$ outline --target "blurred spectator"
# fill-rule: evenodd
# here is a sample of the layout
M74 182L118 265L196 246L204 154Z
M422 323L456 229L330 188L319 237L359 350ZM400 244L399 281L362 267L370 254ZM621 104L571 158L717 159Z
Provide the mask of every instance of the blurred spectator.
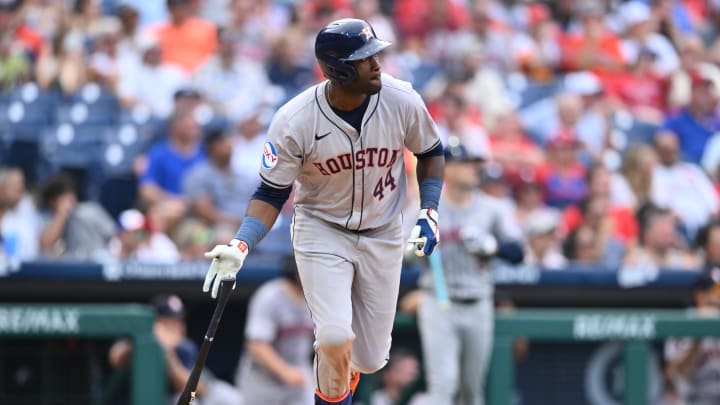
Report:
M546 204L555 208L563 209L571 205L580 203L587 193L587 184L585 178L585 169L578 159L577 151L580 144L575 138L568 134L560 134L548 141L548 155L547 164L540 171L540 176L543 180Z
M606 11L603 2L598 0L585 0L577 3L576 14L580 20L579 32L563 34L560 39L561 55L561 67L566 70L589 70L598 75L602 80L610 78L625 67L626 60L620 39L606 27L604 20Z
M238 123L235 127L235 135L233 139L233 154L231 160L232 169L235 175L242 177L248 183L248 187L259 185L260 179L257 173L260 163L259 158L262 154L266 130L273 112L271 109L261 109L246 119Z
M177 245L177 249L180 261L205 261L204 253L210 250L221 240L226 240L235 236L232 230L228 235L218 235L204 222L195 218L187 218L182 221L175 232L174 239Z
M121 0L121 4L122 4L132 7L137 10L140 18L139 22L141 27L152 27L164 21L168 18L168 12L166 2L159 0L152 1L142 0Z
M631 249L625 259L624 268L631 270L661 269L697 270L700 266L699 260L686 247L685 241L679 231L676 218L670 210L649 205L638 210L640 230L639 245L633 249Z
M162 50L156 40L150 36L144 36L139 39L137 45L142 61L138 64L130 63L125 74L121 77L118 87L118 94L123 105L128 108L140 105L148 108L153 115L159 118L166 118L173 112L173 95L189 82L189 77L180 67L162 61Z
M13 52L11 53L20 52L26 53L32 60L36 59L44 45L44 41L41 35L24 22L23 15L21 11L24 0L0 0L0 48L7 48Z
M117 46L121 27L119 21L115 19L106 19L103 24L99 27L92 46L92 51L88 59L88 76L89 80L103 85L114 92L120 77L120 73L123 68Z
M568 231L572 231L583 224L588 224L594 229L603 233L608 237L612 237L614 241L626 246L634 243L638 235L638 227L634 212L634 199L627 198L629 192L623 178L612 173L602 164L595 164L588 169L586 176L588 187L588 197L578 206L569 206L564 213L564 221ZM621 192L625 197L617 197Z
M527 248L524 258L525 265L536 266L551 270L565 269L568 260L563 256L561 246L562 239L559 231L560 219L559 213L550 209L546 209L534 213L528 217L524 224L524 231L527 244Z
M428 35L440 31L454 31L469 24L467 6L463 3L450 0L433 0L429 1L409 0L397 0L394 6L394 19L401 36L407 38L406 40L421 43L425 40Z
M684 108L689 104L693 85L692 82L692 77L697 75L711 80L715 86L715 90L720 89L720 68L713 64L705 61L706 58L704 46L700 38L693 35L683 37L681 41L677 42L681 63L681 67L670 76L668 93L667 94L667 103L670 108Z
M235 56L235 38L223 29L218 29L218 47L215 54L199 69L194 78L194 84L197 88L202 89L206 97L213 105L219 113L225 115L231 120L243 119L254 113L264 101L268 100L272 95L272 90L268 77L260 63L243 57Z
M657 125L661 124L664 119L665 101L665 82L654 70L652 65L657 56L652 50L645 48L639 50L634 62L628 71L619 74L607 90L636 120Z
M228 227L237 230L247 209L247 202L255 190L257 185L248 181L242 176L237 175L231 168L231 158L233 154L233 140L226 131L213 131L205 137L204 148L208 158L189 169L183 180L182 190L184 195L187 196L191 212L213 227Z
M651 145L641 144L632 147L627 150L624 156L621 171L633 195L633 203L632 208L637 208L649 202L651 197L651 189L653 182L653 174L658 162L658 158L656 153Z
M454 137L462 144L467 146L468 152L475 157L487 160L491 158L491 152L487 134L483 128L471 119L466 102L461 95L447 94L442 97L442 114L436 121L440 136L444 144L447 144L449 138Z
M556 22L551 19L550 12L547 5L538 1L530 1L521 5L520 11L521 15L520 29L516 29L512 34L512 40L511 44L515 67L531 82L538 83L547 83L553 79L560 59L560 51L558 43L559 28Z
M83 49L70 44L69 33L68 28L62 27L54 37L43 47L35 64L34 74L38 85L44 89L59 90L66 94L71 94L76 92L87 80L87 68L86 57Z
M269 55L271 46L282 34L287 28L291 18L289 7L278 2L265 0L260 1L254 0L232 0L230 6L230 21L225 25L224 29L235 44L235 54L240 58L264 64Z
M489 140L492 159L501 165L510 180L516 180L520 177L525 176L535 177L535 173L545 160L545 156L543 150L526 136L517 112L509 111L497 116L490 128L490 135Z
M204 159L204 154L201 143L202 132L194 118L191 111L178 111L170 118L168 139L159 143L149 151L148 156L147 168L141 177L139 192L141 201L150 205L161 204L165 206L164 211L168 218L176 220L180 218L186 210L186 203L183 198L181 185L185 175L192 166Z
M709 272L720 268L720 221L714 220L699 230L695 240L695 245L702 256L704 272L705 271Z
M570 232L565 242L564 253L567 258L579 264L596 266L605 269L616 270L620 267L626 250L625 241L620 239L617 235L617 229L623 223L619 224L611 217L608 196L589 196L581 205L581 213L583 220L581 224Z
M655 167L652 177L652 188L651 193L652 202L659 206L672 210L678 217L686 228L689 237L693 237L698 229L707 223L711 217L718 213L718 197L712 184L701 168L693 163L679 161L679 140L676 134L666 131L660 131L655 138L655 145L659 158L660 164Z
M119 217L120 230L110 243L110 250L114 257L124 261L154 264L174 264L180 260L180 254L175 244L165 233L164 220L157 207L151 207L145 215L137 209L124 210Z
M267 71L269 79L272 83L281 87L284 91L284 98L281 102L288 100L298 94L308 85L312 83L315 79L313 71L314 63L308 57L308 53L309 49L305 46L305 39L301 32L297 32L297 28L289 28L273 45L271 54L267 62Z
M716 338L683 338L668 340L665 345L666 373L671 380L676 393L686 404L701 405L708 405L720 403L720 341ZM716 318L720 316L720 273L716 270L711 272L701 274L693 287L694 308L697 315L703 317Z
M610 132L612 128L612 120L616 107L611 99L606 94L605 87L596 74L587 71L569 73L563 77L561 89L550 97L535 103L520 112L523 120L524 126L538 142L545 143L551 138L565 132L572 134L581 142L581 146L593 157L600 157L604 150L610 146Z
M404 399L408 400L402 403L410 405L430 405L429 399L425 393L416 393L412 395L408 395L408 390L413 389L413 385L419 377L420 373L420 364L418 359L411 351L401 348L394 348L390 354L388 363L381 372L381 387L373 392L370 398L369 405L391 405L399 403Z
M526 222L537 212L547 209L547 207L544 203L544 190L542 184L534 173L530 172L519 176L514 182L513 197L516 203L515 212L516 221L520 227L524 227Z
M85 260L100 260L107 254L108 244L116 230L115 223L108 213L96 202L92 201L78 202L77 193L73 179L67 174L61 173L51 177L42 185L40 195L40 204L43 216L42 231L40 235L40 248L44 255L51 256L61 256L74 259Z
M17 87L29 80L31 76L31 63L26 53L13 42L13 37L6 35L0 35L0 91L7 91Z
M676 113L668 117L664 124L664 128L676 134L680 143L680 152L683 160L694 163L699 164L702 158L705 147L708 141L716 132L720 131L720 117L717 112L718 104L718 90L710 79L694 74L691 78L691 89L690 100L687 106Z
M265 283L251 297L245 326L246 352L240 364L238 385L241 387L245 404L268 404L309 405L314 403L313 370L312 360L313 344L313 323L308 309L305 303L294 257L288 255L283 262L282 277Z
M163 62L172 63L177 65L184 69L186 73L193 74L210 57L217 47L217 38L216 27L210 22L194 16L194 7L191 0L166 0L169 16L168 20L151 28L157 38L162 52Z
M142 54L140 45L143 37L139 24L140 15L138 10L131 5L126 3L121 3L117 8L116 15L120 24L120 29L117 40L117 48L118 58L128 64L132 64L136 65L141 63L141 58ZM150 36L146 32L145 36Z
M645 2L638 0L633 0L624 3L616 10L624 26L625 38L622 44L624 53L629 63L637 65L643 52L647 52L656 56L651 62L653 73L661 77L665 77L678 69L680 64L678 55L669 39L656 31L656 24L652 19L652 13L650 8Z
M21 262L35 259L38 254L40 230L40 220L38 212L32 199L25 187L25 179L22 171L16 168L0 168L0 239L2 243L0 248L8 265L15 266Z

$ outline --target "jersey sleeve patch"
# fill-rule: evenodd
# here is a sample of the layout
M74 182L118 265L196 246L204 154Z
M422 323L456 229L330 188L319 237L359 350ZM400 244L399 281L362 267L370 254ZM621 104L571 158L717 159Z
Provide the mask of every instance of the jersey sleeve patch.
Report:
M272 169L277 165L278 159L278 155L276 149L272 143L269 141L264 144L262 159L262 166L267 169Z

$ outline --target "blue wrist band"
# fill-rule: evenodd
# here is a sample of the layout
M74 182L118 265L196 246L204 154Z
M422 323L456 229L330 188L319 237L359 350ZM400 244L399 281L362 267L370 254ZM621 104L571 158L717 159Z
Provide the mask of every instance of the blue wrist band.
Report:
M434 208L432 209L438 210L439 201L443 183L443 179L430 177L421 180L419 184L419 190L421 209Z
M252 250L265 236L268 232L268 228L263 222L256 218L251 216L246 216L243 220L239 229L236 234L235 238L244 241L248 246L249 250Z

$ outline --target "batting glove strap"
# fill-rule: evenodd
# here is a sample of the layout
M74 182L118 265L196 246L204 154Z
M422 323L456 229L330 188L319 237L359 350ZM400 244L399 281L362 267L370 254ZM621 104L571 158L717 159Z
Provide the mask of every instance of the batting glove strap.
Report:
M430 255L439 241L439 214L435 209L429 208L420 210L416 224L412 230L408 242L409 249L412 249L417 256L421 256Z
M203 286L203 292L207 292L212 289L211 297L216 299L220 285L222 280L235 280L237 272L240 270L249 251L247 243L241 240L234 239L227 245L217 245L210 251L205 253L204 256L212 261L207 273Z

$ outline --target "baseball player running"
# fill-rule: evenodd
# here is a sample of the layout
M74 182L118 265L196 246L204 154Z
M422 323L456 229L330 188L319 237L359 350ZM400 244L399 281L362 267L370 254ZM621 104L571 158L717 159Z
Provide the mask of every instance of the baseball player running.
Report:
M378 53L391 44L378 39L369 23L356 19L342 19L330 23L318 33L315 43L316 57L327 80L311 87L281 107L271 121L259 171L262 182L251 199L246 216L235 237L228 245L218 245L205 255L212 260L203 288L215 297L222 279L233 280L248 254L274 223L294 184L294 213L291 231L293 247L305 298L313 320L315 335L315 404L350 404L360 373L374 373L386 364L390 348L404 247L401 212L406 192L403 151L406 147L418 157L417 172L421 204L416 225L408 242L418 255L429 255L438 242L438 207L444 170L443 149L435 126L420 97L409 84L381 73Z
M305 304L294 257L288 256L283 267L283 277L269 281L261 286L253 295L249 303L247 320L245 325L246 353L240 364L240 386L245 404L284 405L313 405L312 365L309 360L312 347L313 327L309 312Z
M446 170L446 187L441 201L444 213L442 259L447 290L451 305L448 310L443 310L433 291L435 285L429 272L423 272L420 281L422 296L418 310L418 321L425 364L429 404L447 404L480 405L484 403L484 393L483 386L491 355L494 321L492 276L489 270L490 260L495 256L517 264L523 260L522 248L518 241L520 237L511 215L507 215L500 201L478 191L478 163L455 138L450 138L445 148Z

